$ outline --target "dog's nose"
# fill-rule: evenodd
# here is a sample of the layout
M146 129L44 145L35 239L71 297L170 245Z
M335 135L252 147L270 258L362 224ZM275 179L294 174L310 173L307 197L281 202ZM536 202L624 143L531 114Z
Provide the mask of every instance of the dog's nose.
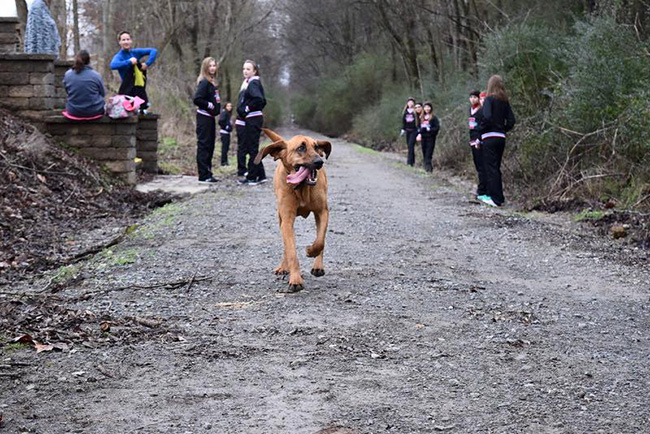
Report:
M321 157L318 157L314 159L312 163L316 169L321 169L323 165L323 161Z

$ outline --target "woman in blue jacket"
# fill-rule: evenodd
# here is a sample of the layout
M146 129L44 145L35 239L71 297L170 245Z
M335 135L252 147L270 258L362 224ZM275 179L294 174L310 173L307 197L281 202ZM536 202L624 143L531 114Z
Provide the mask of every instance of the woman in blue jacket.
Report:
M85 50L81 50L75 57L74 64L72 68L65 73L63 81L68 97L66 103L66 109L64 113L67 117L76 118L95 118L103 116L105 112L105 88L102 76L89 66L90 60L90 54Z

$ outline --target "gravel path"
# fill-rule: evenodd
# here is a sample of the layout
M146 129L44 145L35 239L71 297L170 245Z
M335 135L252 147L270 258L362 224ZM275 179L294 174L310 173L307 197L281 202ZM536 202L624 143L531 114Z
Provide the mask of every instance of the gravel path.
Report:
M330 225L326 241L324 278L310 276L311 261L303 251L315 238L313 218L297 220L296 231L305 290L296 294L278 294L288 282L272 275L282 251L271 183L253 187L224 182L192 199L157 210L117 250L86 265L87 278L57 294L61 303L96 314L96 329L102 317L160 319L162 324L136 329L128 340L115 326L100 338L72 347L72 351L35 354L30 348L1 354L6 366L18 366L19 377L0 378L0 408L7 432L148 433L471 433L633 433L645 431L650 420L650 340L650 272L646 253L591 237L551 218L525 216L508 209L485 208L468 201L471 186L410 170L394 159L334 139L331 158L326 164L330 185ZM181 279L188 281L180 287L142 288ZM269 175L274 165L269 158L265 163ZM132 284L141 286L107 291Z

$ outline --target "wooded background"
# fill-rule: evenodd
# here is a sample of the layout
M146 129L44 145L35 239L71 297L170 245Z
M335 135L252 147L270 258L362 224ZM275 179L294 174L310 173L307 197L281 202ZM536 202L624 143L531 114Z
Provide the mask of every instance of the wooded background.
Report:
M108 70L107 63L119 48L115 37L120 30L130 30L137 47L157 47L160 56L149 74L149 87L154 109L166 118L164 134L175 140L193 142L193 109L191 99L201 59L209 55L218 59L220 66L220 86L224 100L235 100L241 80L241 64L248 58L258 61L269 101L265 116L271 126L294 119L297 124L331 135L347 134L368 147L404 149L403 139L399 138L401 111L408 96L431 101L442 125L435 156L437 165L472 174L467 129L468 91L485 89L488 76L497 73L504 76L519 123L509 140L503 169L507 187L534 206L561 207L579 201L613 202L624 208L650 208L650 115L648 107L650 92L650 47L648 43L650 0L418 0L52 0L52 9L65 40L63 51L71 54L79 48L88 49L114 89L116 75Z

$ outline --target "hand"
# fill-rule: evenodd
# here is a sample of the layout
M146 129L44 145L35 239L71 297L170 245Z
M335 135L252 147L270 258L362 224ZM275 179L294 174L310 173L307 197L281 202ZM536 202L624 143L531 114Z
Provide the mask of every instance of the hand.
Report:
M418 134L416 137L416 141L421 141L422 137L421 134Z
M403 129L401 129L400 133L400 137L404 135L405 134L405 130Z
M136 65L138 62L138 60L134 57L130 58L129 61L130 61L132 65Z
M140 66L141 66L141 70L143 70L143 71L147 69L148 67L148 65L146 63L142 62Z

